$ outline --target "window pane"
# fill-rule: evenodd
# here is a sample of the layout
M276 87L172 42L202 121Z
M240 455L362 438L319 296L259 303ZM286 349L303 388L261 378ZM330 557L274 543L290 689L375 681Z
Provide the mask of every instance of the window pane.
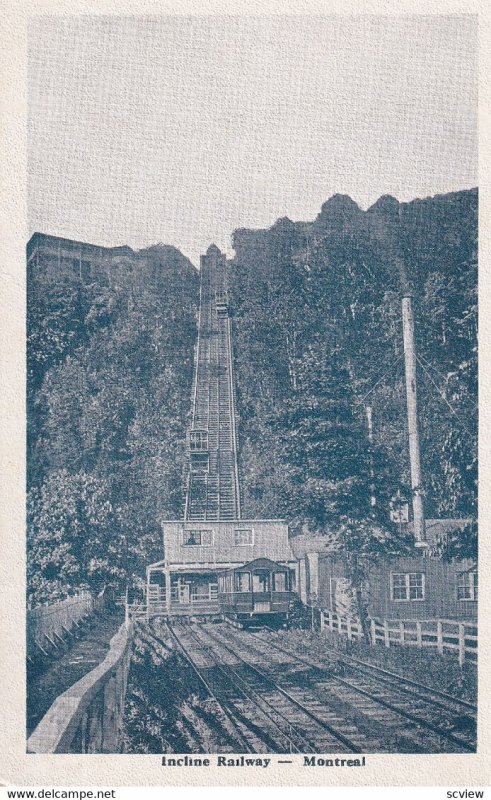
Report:
M274 573L274 591L281 592L286 591L286 573Z
M237 573L235 576L235 591L240 592L248 592L250 589L250 578L249 573Z
M201 544L201 532L196 530L191 530L183 532L183 544L186 546L196 546Z
M423 580L423 573L409 573L409 595L411 600L424 599Z
M265 592L269 591L269 574L264 573L262 574L253 574L253 591L258 592Z
M253 534L252 529L236 529L235 532L235 544L240 546L245 545L251 545L253 542Z
M462 573L457 576L457 600L477 600L478 591L477 580L477 573L470 572L472 573Z
M392 576L392 600L404 600L408 599L406 580L406 575L402 573L393 573Z
M190 530L183 532L183 545L188 546L211 546L213 543L213 530Z
M458 586L457 589L457 596L458 600L467 600L471 599L470 588L469 586Z

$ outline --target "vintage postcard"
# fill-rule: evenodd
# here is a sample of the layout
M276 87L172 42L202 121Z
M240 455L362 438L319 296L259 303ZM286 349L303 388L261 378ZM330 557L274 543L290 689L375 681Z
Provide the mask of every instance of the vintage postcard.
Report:
M8 738L2 758L1 784L135 786L229 784L487 786L489 746L486 675L490 660L486 624L486 456L483 442L478 485L478 271L483 332L489 324L482 250L488 242L479 175L479 41L490 19L475 6L311 7L207 8L49 3L5 15L4 51L7 79L2 112L12 157L4 168L8 208L3 232L8 356L3 434L5 557L3 647L10 684L3 701Z

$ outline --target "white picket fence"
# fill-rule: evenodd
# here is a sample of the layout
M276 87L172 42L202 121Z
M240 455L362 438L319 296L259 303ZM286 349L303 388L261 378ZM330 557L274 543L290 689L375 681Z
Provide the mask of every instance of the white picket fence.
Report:
M442 655L447 649L458 653L459 665L463 664L466 658L473 661L477 659L478 636L477 623L442 619L422 620L385 620L370 619L370 637L372 645L382 644L387 647L396 646L414 646L420 648L426 647L435 648ZM339 615L331 611L321 611L321 630L326 628L333 632L346 636L351 640L360 640L363 636L361 626L358 620L353 619Z

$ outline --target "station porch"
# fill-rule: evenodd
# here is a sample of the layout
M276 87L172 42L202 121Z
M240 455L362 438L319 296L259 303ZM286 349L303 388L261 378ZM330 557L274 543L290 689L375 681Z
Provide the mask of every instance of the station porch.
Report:
M147 571L146 598L146 617L161 616L183 617L192 616L214 616L219 614L217 571L213 571L208 568L182 565L170 565L164 562L148 566Z

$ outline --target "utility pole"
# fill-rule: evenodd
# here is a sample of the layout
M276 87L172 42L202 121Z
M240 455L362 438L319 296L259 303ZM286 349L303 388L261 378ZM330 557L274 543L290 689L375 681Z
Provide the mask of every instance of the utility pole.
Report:
M367 420L368 438L370 449L370 506L372 511L376 505L375 482L375 476L372 451L374 438L373 435L373 417L371 405L366 405L365 409Z
M401 283L403 335L405 363L405 372L409 445L412 498L415 547L427 547L422 486L421 465L418 418L416 360L414 327L413 294L408 278L406 265L402 257L396 255L396 260L399 271Z

